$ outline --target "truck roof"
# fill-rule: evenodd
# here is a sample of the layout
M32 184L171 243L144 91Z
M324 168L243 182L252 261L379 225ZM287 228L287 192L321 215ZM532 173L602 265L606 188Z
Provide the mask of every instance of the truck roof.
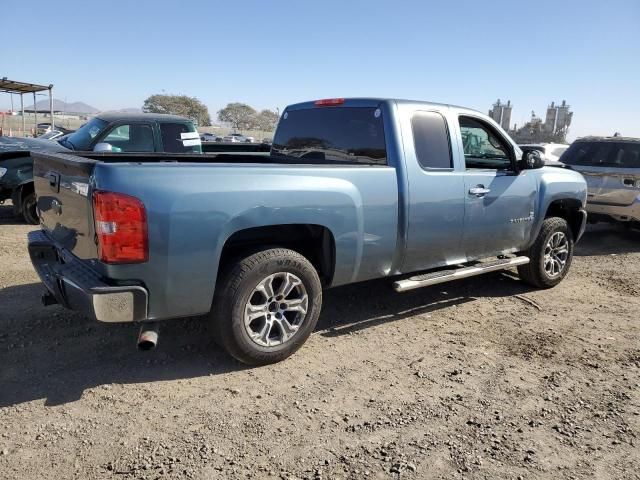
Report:
M636 143L640 142L640 138L619 136L587 136L583 137L580 137L575 140L577 142L587 142L591 141L602 142L627 142Z
M112 112L108 112L104 113L100 113L95 116L98 118L107 121L123 120L142 121L171 121L190 122L191 120L185 117L169 114L148 113Z
M346 98L342 98L344 102L343 106L364 107L372 107L384 102L388 102L400 104L405 104L442 107L452 108L480 113L479 111L465 107L449 104L426 101L404 99L392 98L368 97L356 97ZM316 100L293 104L288 106L289 110L310 108L314 107Z

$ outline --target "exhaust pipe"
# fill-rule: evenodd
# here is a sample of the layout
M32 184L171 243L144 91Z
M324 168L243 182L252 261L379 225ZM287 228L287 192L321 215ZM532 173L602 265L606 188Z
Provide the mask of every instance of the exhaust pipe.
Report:
M158 335L159 337L158 327L157 323L153 322L148 323L144 323L141 327L138 339L137 345L139 350L143 351L147 351L151 350L155 348L158 342Z

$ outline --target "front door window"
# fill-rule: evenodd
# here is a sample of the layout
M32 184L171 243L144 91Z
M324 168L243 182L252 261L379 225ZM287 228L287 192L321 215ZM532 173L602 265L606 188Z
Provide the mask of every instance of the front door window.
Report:
M498 136L489 125L474 118L470 117L460 116L459 121L463 144L465 161L467 169L485 169L508 170L512 169L512 164L508 146L505 140Z

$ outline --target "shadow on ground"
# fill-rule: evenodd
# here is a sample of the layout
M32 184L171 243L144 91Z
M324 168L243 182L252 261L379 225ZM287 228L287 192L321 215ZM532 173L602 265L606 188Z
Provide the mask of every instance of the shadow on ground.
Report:
M14 214L13 206L10 200L6 200L4 204L0 204L0 226L7 225L26 225L26 224L23 218Z
M205 318L171 320L162 324L158 349L142 353L136 351L137 326L130 324L107 324L96 322L57 306L44 308L40 302L43 285L34 283L9 287L0 291L0 408L45 397L47 405L56 405L78 400L86 389L105 384L152 382L222 374L247 368L231 358L214 343ZM436 312L448 307L474 301L479 297L504 297L525 293L531 289L511 273L497 273L399 294L392 291L389 280L378 280L332 289L325 292L323 309L316 333L339 341L339 336L395 321L420 321L415 316ZM591 225L576 250L576 256L604 255L640 252L640 232L613 225ZM304 348L296 355L304 355Z
M589 225L583 237L577 246L575 253L576 256L591 256L634 253L640 253L640 229L633 229L625 227L623 224L597 224L595 225Z
M57 306L44 308L39 301L43 286L36 283L5 288L0 291L0 374L0 408L45 397L47 405L57 405L78 400L86 389L105 384L153 382L221 374L248 368L226 355L213 341L205 318L171 320L162 324L158 348L151 352L136 352L137 326L129 324L106 324L93 321ZM521 282L504 274L490 274L481 279L471 279L401 294L393 293L388 280L378 280L325 291L323 311L317 328L322 336L335 337L383 323L402 320L420 314L437 311L446 307L474 301L476 296L507 296L528 291L528 287ZM304 348L296 355L304 355Z

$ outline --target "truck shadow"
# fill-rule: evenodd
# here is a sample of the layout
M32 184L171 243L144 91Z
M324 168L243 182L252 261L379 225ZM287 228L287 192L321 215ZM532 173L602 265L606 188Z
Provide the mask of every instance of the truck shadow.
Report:
M128 384L183 380L204 376L213 376L248 368L230 357L213 342L206 319L198 318L172 320L161 325L159 345L153 352L136 352L138 326L129 324L107 324L96 322L57 306L44 308L40 303L41 283L6 287L0 293L0 408L44 398L47 406L59 405L78 400L84 395L104 395L97 387L113 384ZM470 279L400 294L393 292L388 281L378 280L326 291L324 306L316 334L335 337L384 323L403 319L476 300L476 296L506 296L529 291L525 284L503 274L490 274L481 280ZM303 349L296 355L304 355Z
M575 252L575 256L589 256L612 255L630 253L640 253L640 229L631 229L619 224L597 224L595 225L589 225L583 237L577 246Z
M437 312L446 308L472 302L482 297L506 297L533 291L532 287L520 281L515 274L496 272L478 277L418 289L399 294L393 291L389 280L377 280L333 289L326 292L322 314L317 328L324 337L337 337L383 324Z
M0 226L5 225L24 225L26 224L23 219L19 216L14 215L13 207L11 201L8 201L1 205L0 206Z

